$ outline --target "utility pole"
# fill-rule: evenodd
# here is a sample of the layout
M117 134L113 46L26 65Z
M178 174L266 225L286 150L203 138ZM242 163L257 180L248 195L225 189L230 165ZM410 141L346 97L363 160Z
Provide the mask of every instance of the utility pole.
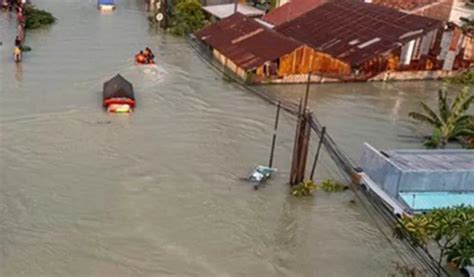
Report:
M300 102L297 123L294 148L293 153L293 158L291 167L290 180L290 185L294 186L298 184L304 180L309 147L309 143L311 131L310 121L311 119L311 114L307 110L307 105L309 96L309 92L311 79L311 71L308 76L306 91L303 104L300 99Z

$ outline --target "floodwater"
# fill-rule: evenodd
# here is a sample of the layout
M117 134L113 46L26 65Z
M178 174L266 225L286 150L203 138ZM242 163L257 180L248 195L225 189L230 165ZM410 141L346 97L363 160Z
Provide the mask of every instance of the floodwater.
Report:
M226 81L199 59L185 41L149 29L141 0L119 0L116 12L101 15L96 9L95 0L40 0L36 5L52 12L59 20L49 28L28 32L26 43L34 50L25 54L23 63L17 65L11 61L16 22L13 14L0 13L0 119L0 276L387 276L398 257L371 220L350 191L337 194L317 193L314 199L295 199L288 195L287 181L294 133L293 117L282 114L274 166L279 168L278 174L261 190L255 191L243 179L254 165L267 163L275 108L254 95ZM420 142L411 137L418 129L406 119L406 113L415 106L414 100L429 98L436 91L437 83L406 83L406 85L385 84L328 85L315 88L309 101L318 116L351 155L356 159L363 141L371 141L376 147L414 145ZM119 72L134 83L139 106L132 115L111 115L104 112L100 104L102 83ZM158 68L140 68L133 64L133 54L148 45L157 53ZM273 87L282 98L293 98L303 87ZM322 162L317 171L318 179L334 177L330 165Z

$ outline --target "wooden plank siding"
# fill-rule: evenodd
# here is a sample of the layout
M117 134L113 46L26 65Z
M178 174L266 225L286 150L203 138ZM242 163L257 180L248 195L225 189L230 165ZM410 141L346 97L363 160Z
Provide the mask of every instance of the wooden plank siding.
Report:
M311 47L303 46L288 54L281 57L278 72L279 77L283 77L296 74L306 74L311 71L314 73L336 75L351 75L351 69L349 65L339 60L334 58L327 54L315 51Z
M218 50L214 49L213 51L213 55L216 60L217 60L229 70L231 71L240 77L240 78L245 79L247 75L247 72L243 69L242 68L237 66L234 62L227 58L221 53Z

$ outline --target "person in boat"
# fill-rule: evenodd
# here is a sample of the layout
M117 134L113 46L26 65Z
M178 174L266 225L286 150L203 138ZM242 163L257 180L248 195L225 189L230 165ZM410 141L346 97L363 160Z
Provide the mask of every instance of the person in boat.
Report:
M143 52L145 59L145 64L153 64L154 62L154 56L150 48L146 47L146 48Z
M139 54L138 54L135 56L136 62L143 64L146 63L146 58L142 50L141 52L140 50Z
M14 52L14 58L16 62L22 61L21 60L21 55L22 51L21 51L20 47L15 47Z
M150 48L146 47L145 52L144 52L147 59L148 59L148 63L154 63L154 57L155 57L153 53Z

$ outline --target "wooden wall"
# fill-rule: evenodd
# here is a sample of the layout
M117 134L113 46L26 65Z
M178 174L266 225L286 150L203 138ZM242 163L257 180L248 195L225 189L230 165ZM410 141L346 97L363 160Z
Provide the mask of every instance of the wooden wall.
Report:
M244 79L246 78L246 74L245 70L235 64L234 62L227 58L221 53L218 50L214 49L213 51L213 55L216 60L217 60L222 64L229 70L233 72L239 76L240 78Z
M330 55L315 51L307 46L304 46L297 49L291 53L283 56L280 59L280 63L278 73L280 77L296 74L306 74L311 71L314 73L342 75L351 75L351 69L349 65L344 63L341 61L333 58Z

